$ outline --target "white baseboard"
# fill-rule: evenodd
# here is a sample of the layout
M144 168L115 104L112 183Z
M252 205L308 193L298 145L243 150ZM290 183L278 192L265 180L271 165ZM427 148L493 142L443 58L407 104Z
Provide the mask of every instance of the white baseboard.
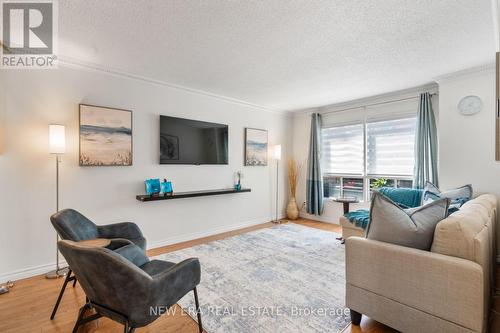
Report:
M309 214L302 212L298 215L303 218L318 221L333 224L339 225L338 219L335 219L331 217L327 217Z
M205 231L181 235L158 241L153 242L149 244L148 249L156 248L179 243L189 241L222 233L236 230L269 222L275 218L273 217L263 217L235 224L213 228ZM31 277L38 275L44 274L55 269L57 263L51 263L25 268L1 274L0 275L0 282L10 281L14 281ZM65 267L67 264L63 259L60 263L60 267ZM285 218L283 216L279 218Z
M148 249L152 249L184 242L215 235L223 233L257 225L272 221L275 217L265 217L246 221L241 223L225 226L213 228L205 231L181 235L158 241L152 242L148 247Z
M14 281L31 277L44 274L51 271L55 270L56 266L55 262L51 263L17 270L11 272L5 273L0 275L0 282ZM60 263L60 267L66 267L67 265L66 261L62 260Z

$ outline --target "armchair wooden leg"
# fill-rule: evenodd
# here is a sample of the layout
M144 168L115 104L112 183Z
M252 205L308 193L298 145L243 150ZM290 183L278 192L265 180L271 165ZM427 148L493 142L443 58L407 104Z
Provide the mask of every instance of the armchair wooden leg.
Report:
M73 282L76 283L76 277L74 274L72 277L72 273L71 269L69 269L62 287L60 291L59 295L55 304L53 310L51 314L50 319L53 320L55 316L66 288L68 283L71 281L75 281Z
M198 321L199 331L199 333L203 333L203 328L201 318L201 312L199 304L198 296L196 286L193 290L194 294L196 308Z
M362 314L351 309L350 310L351 321L353 325L360 325L362 317Z

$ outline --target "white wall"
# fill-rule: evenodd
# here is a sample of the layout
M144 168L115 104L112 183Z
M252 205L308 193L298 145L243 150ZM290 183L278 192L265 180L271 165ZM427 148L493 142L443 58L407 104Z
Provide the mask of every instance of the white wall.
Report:
M4 148L5 126L5 119L4 121L6 103L5 92L4 83L2 79L2 76L0 76L0 159Z
M0 80L5 83L0 111L4 116L1 127L5 130L5 147L0 154L0 281L24 277L51 269L55 261L55 233L48 219L55 209L55 159L48 154L48 123L58 123L67 125L67 153L63 158L60 176L61 208L70 207L80 211L98 224L131 221L138 223L152 247L190 239L249 225L267 222L274 216L275 164L265 167L243 167L244 127L269 129L269 144L282 143L286 160L289 144L288 132L289 120L286 116L269 112L240 103L98 71L79 68L61 67L57 70L2 71ZM79 102L133 110L134 164L130 167L78 167L78 106ZM159 114L224 123L229 125L229 165L213 166L159 165ZM134 195L144 193L143 180L153 177L172 179L175 191L232 187L233 173L241 169L244 173L243 186L253 188L251 193L144 203L137 201ZM286 197L285 170L282 166L280 212L284 208Z
M469 183L472 184L475 192L489 192L500 196L500 163L495 161L495 70L491 66L484 69L455 75L439 80L439 88L440 92L439 99L440 106L439 121L439 164L440 186L445 189ZM483 101L483 110L474 116L464 116L458 113L457 105L461 98L468 95L478 95ZM500 228L497 228L497 234L500 235ZM500 237L496 238L500 241Z

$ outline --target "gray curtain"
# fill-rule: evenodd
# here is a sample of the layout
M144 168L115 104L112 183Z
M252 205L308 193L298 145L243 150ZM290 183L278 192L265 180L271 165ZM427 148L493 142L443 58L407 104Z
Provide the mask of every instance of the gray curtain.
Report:
M311 125L310 142L308 161L308 169L306 185L307 187L307 195L306 199L307 205L307 212L310 214L321 215L323 211L323 181L322 177L320 156L321 152L321 115L318 113L312 113Z
M420 97L419 107L417 119L417 126L415 136L415 157L414 180L413 186L416 188L424 188L426 181L430 182L439 187L438 181L437 152L437 130L434 112L432 106L431 95L428 93L422 93Z

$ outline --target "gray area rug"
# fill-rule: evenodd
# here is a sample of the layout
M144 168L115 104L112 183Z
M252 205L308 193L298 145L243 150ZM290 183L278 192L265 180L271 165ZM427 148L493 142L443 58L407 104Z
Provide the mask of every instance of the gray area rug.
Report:
M202 268L202 278L198 291L202 314L202 320L205 330L210 333L265 332L273 333L282 332L341 332L349 323L349 313L345 306L345 268L344 247L335 238L338 234L293 224L283 224L221 240L154 257L156 259L178 262L191 257L199 258ZM193 296L190 292L179 303L192 317L196 318Z

